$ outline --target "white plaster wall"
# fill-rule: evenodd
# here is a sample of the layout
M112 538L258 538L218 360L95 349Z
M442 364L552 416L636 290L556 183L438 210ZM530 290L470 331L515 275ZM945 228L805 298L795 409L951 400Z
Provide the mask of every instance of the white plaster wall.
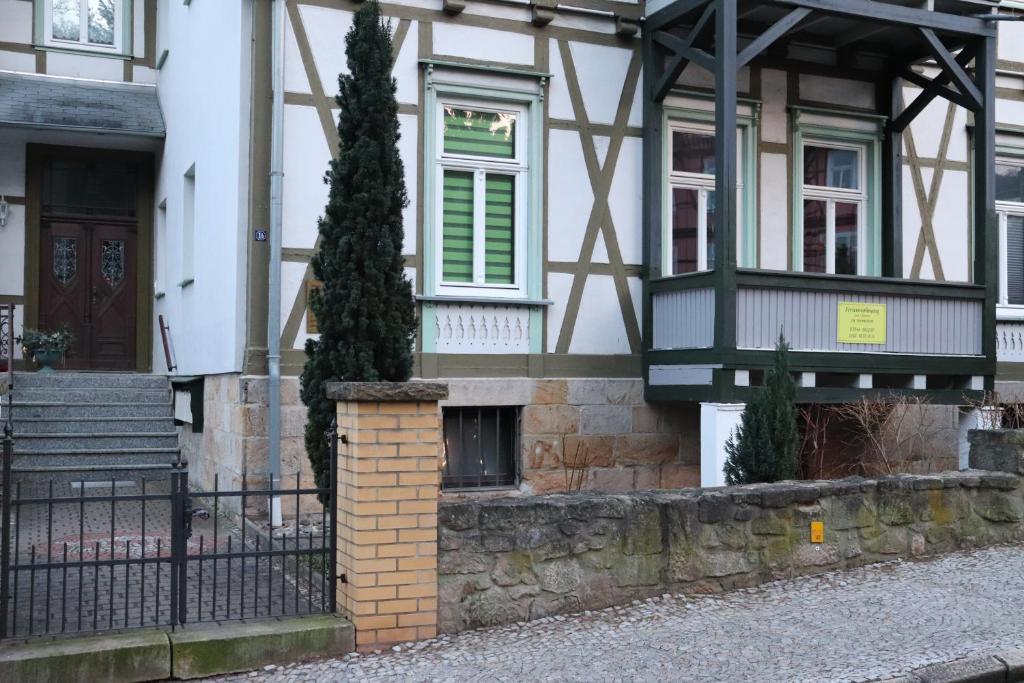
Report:
M23 43L32 43L32 25L33 3L22 0L0 0L0 42Z
M534 41L531 36L519 33L454 24L435 22L433 26L433 45L435 54L474 59L493 58L496 47L500 45L500 61L516 64L533 66L534 60Z
M800 95L802 100L868 109L874 108L875 104L874 86L869 83L812 75L802 74L799 79L800 83Z
M1001 22L999 26L998 48L997 50L998 58L1002 60L1024 62L1024 22Z
M760 226L762 233L760 244L761 250L760 267L766 269L787 270L788 256L786 233L790 224L788 214L788 192L771 190L775 178L785 178L787 174L787 159L786 155L765 153L760 156L760 176L763 189L760 196Z
M158 90L167 128L164 154L160 160L155 202L166 200L167 236L166 249L168 270L166 296L155 303L155 314L163 314L169 323L178 362L177 374L190 375L241 371L244 342L245 304L245 252L253 227L248 224L250 37L251 28L250 3L193 2L189 7L172 1L165 9L168 58L160 72ZM195 164L194 284L181 288L184 173ZM154 339L154 367L162 366L162 350L158 334Z
M555 261L575 261L579 258L581 246L586 229L593 200L593 196L583 156L579 133L571 131L549 130L548 176L549 180L548 195L549 216L548 221L548 259Z

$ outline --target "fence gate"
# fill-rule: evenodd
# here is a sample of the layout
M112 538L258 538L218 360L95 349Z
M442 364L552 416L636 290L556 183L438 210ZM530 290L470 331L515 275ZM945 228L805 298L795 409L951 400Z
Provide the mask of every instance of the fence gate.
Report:
M190 490L186 465L56 466L32 467L15 458L15 440L4 437L0 489L1 536L0 541L0 639L157 627L175 627L189 623L334 612L335 579L333 516L334 489L305 485L298 474L285 483L240 482L240 488L224 491L216 480L212 491ZM275 531L256 521L275 496L293 522Z

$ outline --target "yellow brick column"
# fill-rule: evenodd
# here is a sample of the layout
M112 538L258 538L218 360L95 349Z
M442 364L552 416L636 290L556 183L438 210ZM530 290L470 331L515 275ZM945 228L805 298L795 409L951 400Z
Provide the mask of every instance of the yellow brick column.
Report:
M438 401L448 397L446 384L409 381L405 383L328 383L327 396L336 401L339 436L338 489L338 577L338 608L355 625L357 650L368 651L398 643L435 637L437 630L437 506L440 478L441 428Z

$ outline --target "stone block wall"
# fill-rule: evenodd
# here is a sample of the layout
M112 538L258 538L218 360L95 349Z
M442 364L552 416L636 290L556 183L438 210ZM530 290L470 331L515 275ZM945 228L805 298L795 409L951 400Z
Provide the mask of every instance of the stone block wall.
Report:
M786 577L1024 539L1024 491L1021 478L1011 473L968 471L929 476L899 476L819 482L786 483L715 489L616 494L583 493L572 495L445 501L439 507L439 630L452 632L619 604L667 592L716 592ZM811 521L824 522L824 543L810 542Z
M699 408L681 404L650 404L643 400L643 383L641 379L454 379L448 380L449 398L441 406L479 406L512 405L521 407L520 491L535 494L566 491L566 463L571 467L582 464L583 490L622 491L694 486L699 484Z
M192 434L189 425L179 429L183 455L189 462L190 484L202 490L213 490L216 476L220 489L240 490L244 478L249 488L265 485L269 478L267 426L267 377L233 374L207 375L204 379L204 428L202 434ZM286 488L294 487L297 473L302 488L311 487L314 480L311 467L305 452L304 437L306 410L299 397L299 383L296 377L284 377L281 382L282 414L281 434L282 486ZM312 495L300 498L299 516L318 515L323 510ZM286 520L296 517L294 497L283 497L282 514ZM222 504L236 514L240 512L240 498L222 498ZM265 500L251 499L251 512L258 514L265 508Z

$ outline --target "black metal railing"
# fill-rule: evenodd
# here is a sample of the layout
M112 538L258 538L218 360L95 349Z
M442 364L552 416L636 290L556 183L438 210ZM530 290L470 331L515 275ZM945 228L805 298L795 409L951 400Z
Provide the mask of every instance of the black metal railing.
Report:
M26 467L15 460L15 440L3 438L0 501L2 532L0 544L0 638L81 633L149 627L175 627L189 623L333 612L335 608L335 485L324 488L304 485L301 475L294 475L294 486L269 487L242 480L237 490L222 490L217 477L212 491L191 490L186 463L89 467ZM285 500L290 526L272 529L258 521L274 496Z
M3 424L0 430L5 434L10 435L13 431L13 417L12 413L13 403L14 371L14 351L15 345L14 322L15 304L7 303L0 310L0 357L5 367L4 386L0 388L0 420Z

